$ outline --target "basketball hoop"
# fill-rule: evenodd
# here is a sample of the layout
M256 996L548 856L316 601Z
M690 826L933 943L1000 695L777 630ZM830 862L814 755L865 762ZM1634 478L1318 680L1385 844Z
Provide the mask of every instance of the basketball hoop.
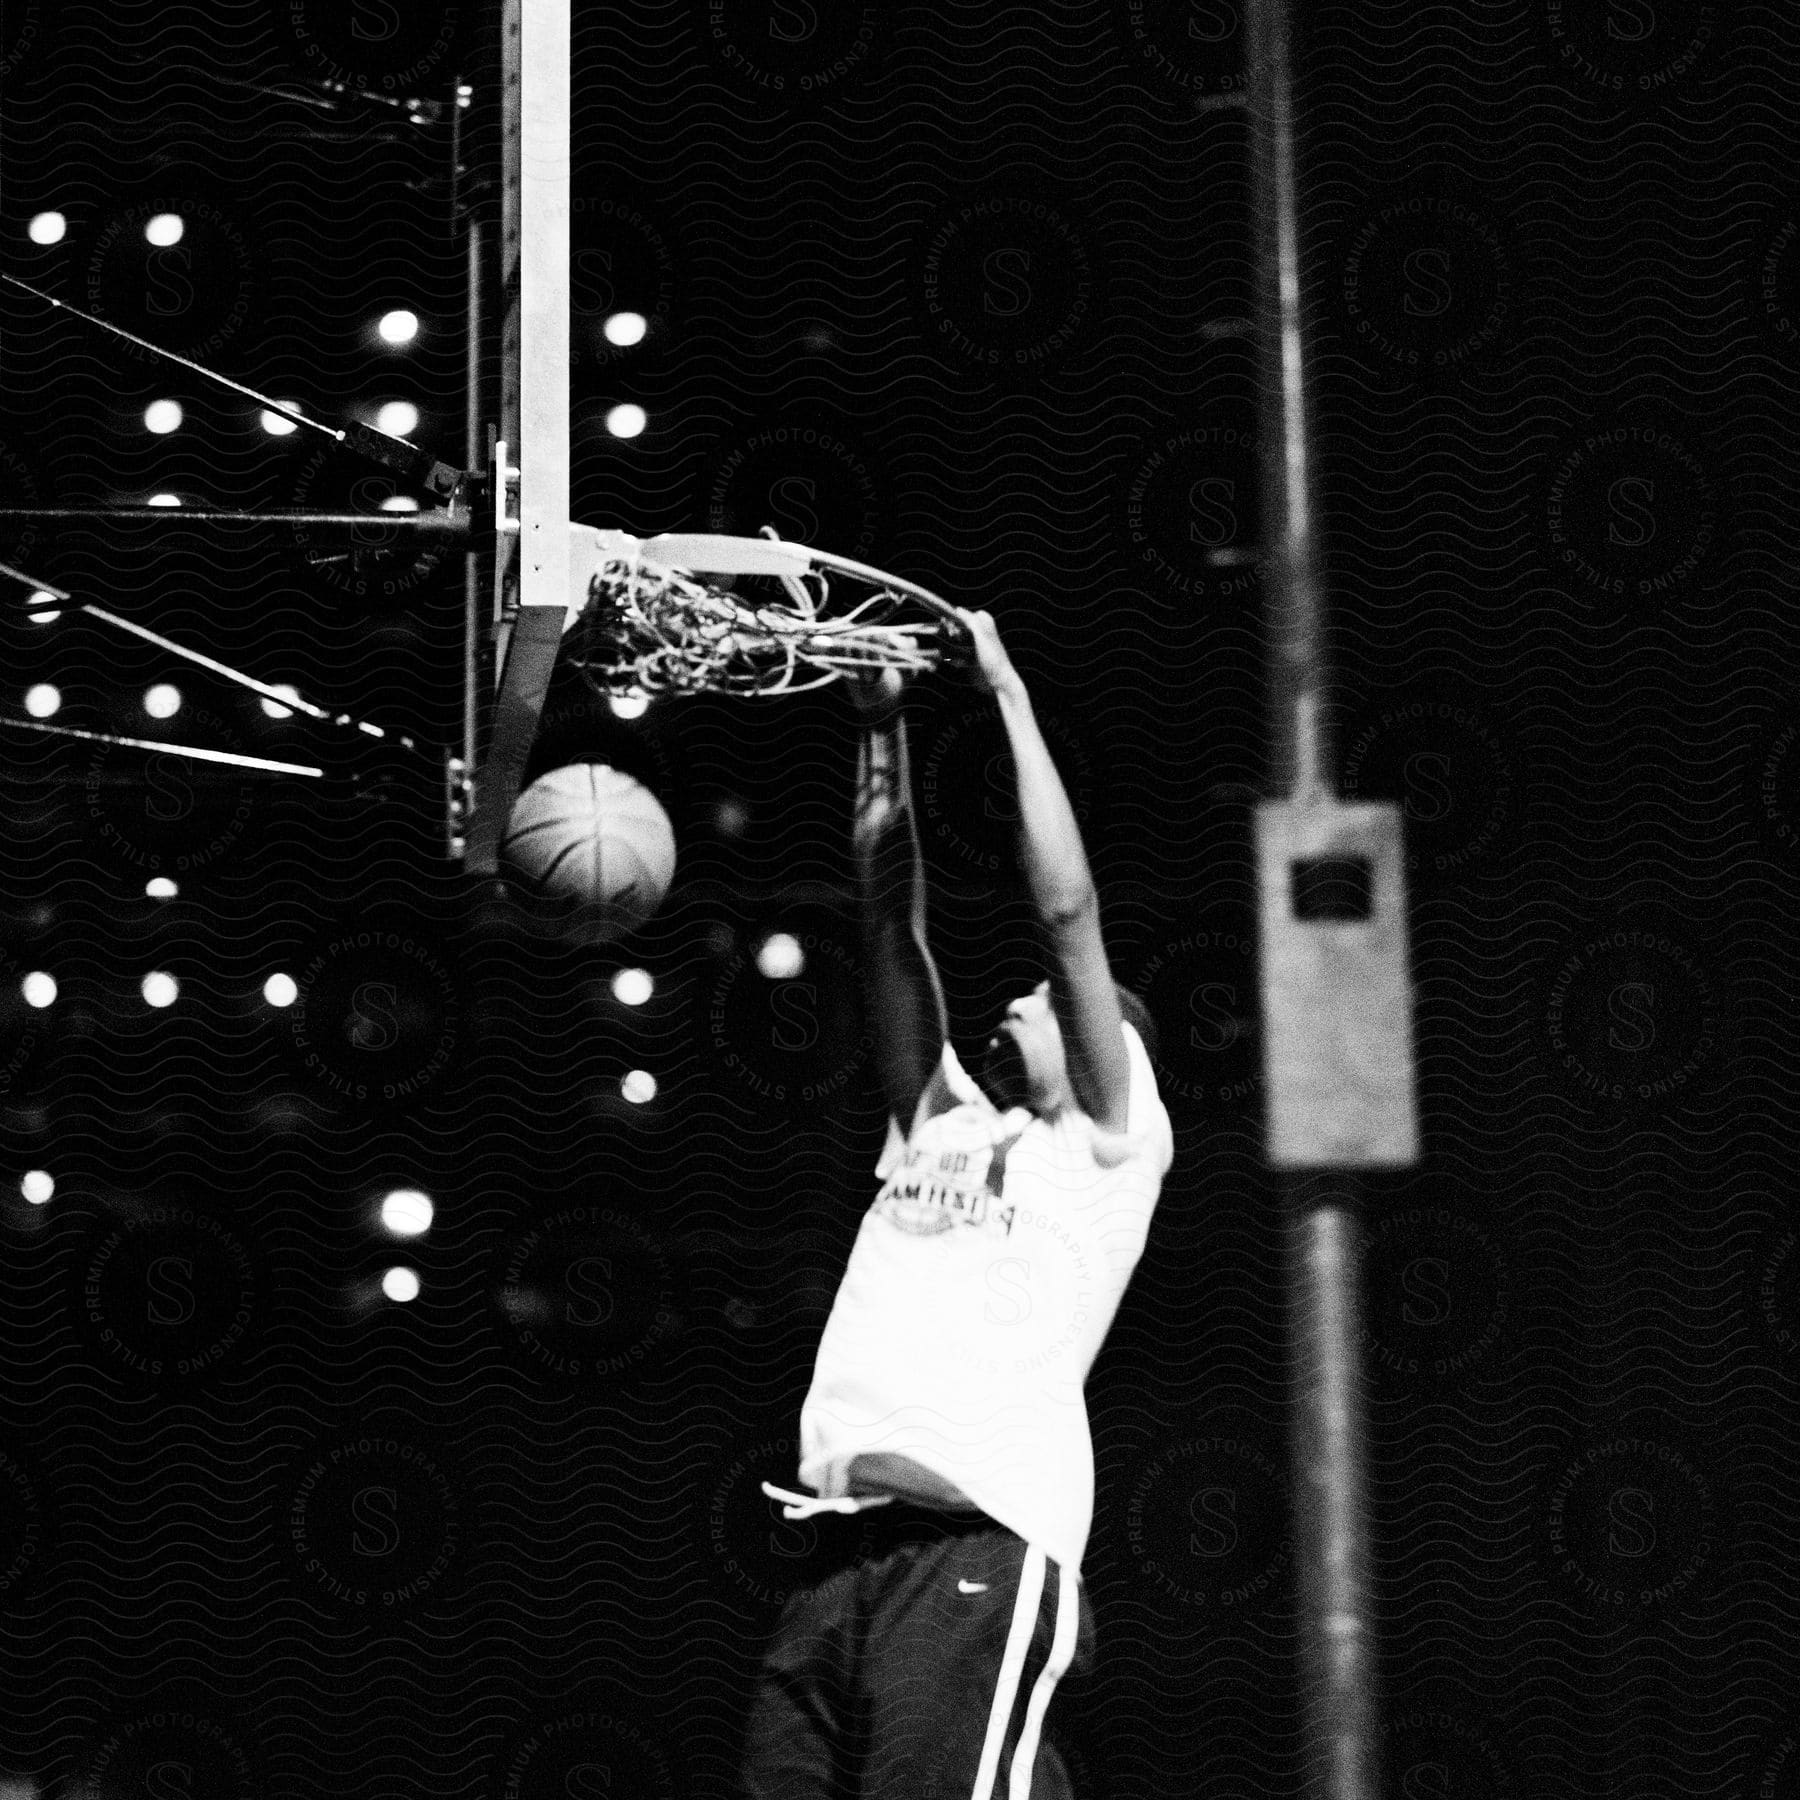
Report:
M600 692L658 694L708 692L772 695L815 689L847 675L873 674L891 668L911 675L966 657L973 644L955 608L927 589L864 564L769 535L757 538L707 534L667 534L642 541L624 532L573 525L571 529L571 616L569 658Z

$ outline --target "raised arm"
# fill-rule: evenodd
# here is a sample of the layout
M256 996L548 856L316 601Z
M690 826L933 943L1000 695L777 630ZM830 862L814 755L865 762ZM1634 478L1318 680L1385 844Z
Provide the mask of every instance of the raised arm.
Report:
M1018 848L1021 868L1051 951L1051 1000L1062 1036L1071 1090L1081 1110L1107 1129L1124 1130L1127 1121L1130 1070L1121 1024L1122 1015L1101 932L1098 898L1073 810L1036 721L1029 695L1006 651L990 613L964 613L976 645L979 683L995 696L1015 762L1020 823Z
M869 1010L879 1068L891 1111L903 1132L911 1131L921 1096L942 1086L937 1077L949 1028L942 988L927 940L925 878L915 819L904 721L899 712L900 677L892 671L882 678L854 678L848 682L862 719L851 839L861 890Z

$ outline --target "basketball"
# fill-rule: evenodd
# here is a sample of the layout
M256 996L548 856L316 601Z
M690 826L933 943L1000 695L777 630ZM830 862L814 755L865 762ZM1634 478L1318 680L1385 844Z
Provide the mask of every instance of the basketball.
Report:
M602 912L602 939L625 934L644 922L663 901L674 871L676 843L668 816L654 795L635 779L604 763L582 762L555 769L531 783L513 807L502 848L504 855L535 890L595 905Z

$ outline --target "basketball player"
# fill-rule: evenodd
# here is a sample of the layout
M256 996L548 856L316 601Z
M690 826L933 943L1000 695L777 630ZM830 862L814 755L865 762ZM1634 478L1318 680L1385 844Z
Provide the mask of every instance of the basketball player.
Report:
M1075 818L1019 677L988 613L964 614L978 657L977 682L998 704L1017 773L1020 861L1047 948L1048 978L1005 1008L974 1081L949 1045L945 1003L925 932L925 894L896 676L856 683L863 723L852 839L864 897L872 1012L891 1117L876 1199L865 1216L822 1338L801 1419L800 1493L763 1484L789 1519L821 1514L844 1565L819 1586L791 1597L775 1629L751 1707L744 1770L750 1800L1069 1800L1067 1773L1043 1732L1058 1679L1091 1666L1095 1625L1079 1574L1093 1509L1093 1459L1082 1386L1140 1254L1173 1144L1155 1087L1142 1004L1114 985L1102 939L1097 900Z

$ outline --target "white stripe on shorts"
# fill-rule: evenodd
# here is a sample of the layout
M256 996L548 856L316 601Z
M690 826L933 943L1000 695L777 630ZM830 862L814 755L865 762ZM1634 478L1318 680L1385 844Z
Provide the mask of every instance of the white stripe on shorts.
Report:
M992 1790L1045 1586L1048 1559L1041 1547L1026 1545L1017 1594L971 1800L988 1800ZM1057 1618L1049 1660L1034 1686L1019 1744L1015 1750L1009 1786L1009 1800L1029 1800L1032 1767L1035 1760L1042 1719L1055 1684L1071 1660L1079 1617L1074 1573L1063 1569L1059 1585Z
M1038 1747L1042 1721L1057 1681L1066 1671L1073 1657L1079 1623L1079 1597L1075 1572L1065 1567L1060 1569L1058 1608L1049 1658L1034 1685L1019 1742L1015 1750L1009 1785L1009 1800L1030 1800L1031 1779Z

